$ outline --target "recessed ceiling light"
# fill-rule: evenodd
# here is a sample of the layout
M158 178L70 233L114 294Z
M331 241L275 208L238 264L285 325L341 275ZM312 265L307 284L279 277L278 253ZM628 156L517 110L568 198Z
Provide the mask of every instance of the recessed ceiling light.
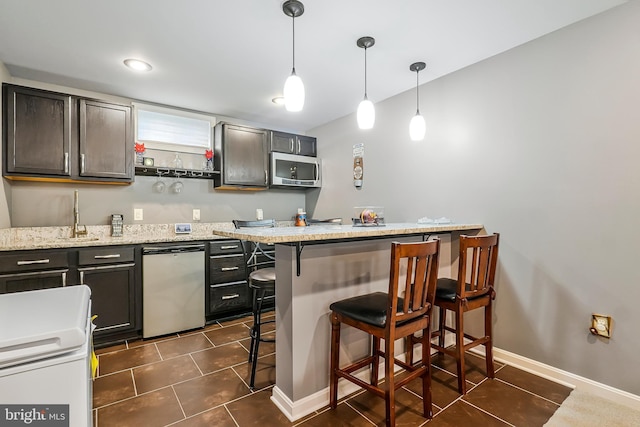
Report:
M152 66L146 62L136 59L126 59L125 61L124 59L124 64L128 67L136 71L150 71L152 68Z
M277 96L279 97L274 97L272 100L273 103L277 105L284 105L284 103L285 101L283 96Z

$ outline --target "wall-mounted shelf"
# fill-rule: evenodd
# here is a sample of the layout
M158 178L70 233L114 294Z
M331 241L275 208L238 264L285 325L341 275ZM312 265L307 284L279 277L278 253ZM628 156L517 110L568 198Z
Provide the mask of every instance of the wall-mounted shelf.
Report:
M195 170L191 169L179 169L163 167L135 166L135 175L144 176L156 176L182 178L212 179L221 173L218 171Z

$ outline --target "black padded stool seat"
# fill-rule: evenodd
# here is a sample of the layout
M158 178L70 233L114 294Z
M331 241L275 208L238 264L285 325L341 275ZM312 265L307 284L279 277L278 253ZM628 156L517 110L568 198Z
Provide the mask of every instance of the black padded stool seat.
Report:
M436 298L444 300L448 300L452 302L455 302L457 287L458 284L456 280L448 278L439 278L437 282Z
M355 320L363 322L373 326L384 327L386 322L387 316L388 294L381 292L374 293L358 296L335 302L330 305L330 310L349 317ZM398 312L400 312L403 305L403 301L400 297L398 300Z

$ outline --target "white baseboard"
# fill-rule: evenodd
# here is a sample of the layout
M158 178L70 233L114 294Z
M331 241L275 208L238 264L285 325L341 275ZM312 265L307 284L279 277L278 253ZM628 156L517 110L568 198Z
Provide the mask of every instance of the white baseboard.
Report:
M533 374L570 387L579 389L598 396L635 409L640 410L640 396L624 391L554 367L498 348L494 347L494 360L513 366ZM483 347L478 347L470 351L476 353L483 355Z
M525 357L494 347L494 360L517 368L549 380L572 388L576 388L598 396L635 409L640 410L640 396L609 386ZM289 420L293 422L311 413L328 405L329 401L329 391L328 387L302 399L293 402L276 386L274 386L271 399L285 415ZM359 386L341 378L338 384L338 397L341 398L362 389ZM422 347L417 345L414 349L414 361L421 359ZM480 346L469 350L473 353L484 356L484 348ZM455 345L455 339L446 334L445 346ZM355 375L364 380L368 381L368 371L364 370ZM384 375L384 361L381 362L379 375L381 379ZM396 356L399 360L404 360L404 354ZM401 369L396 366L396 370ZM436 351L432 349L432 353Z
M307 415L328 405L330 399L328 387L294 402L289 399L277 386L273 386L271 400L283 413L292 423ZM357 385L341 378L338 383L338 399L362 389ZM354 375L363 380L368 381L368 369ZM382 375L384 375L384 362L381 366Z

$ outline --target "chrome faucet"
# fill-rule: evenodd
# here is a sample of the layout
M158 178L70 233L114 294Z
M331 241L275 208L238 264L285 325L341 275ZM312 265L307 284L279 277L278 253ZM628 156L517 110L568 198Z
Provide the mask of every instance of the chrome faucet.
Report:
M85 235L87 235L86 225L79 225L79 194L78 190L74 190L74 215L73 236L74 238Z

